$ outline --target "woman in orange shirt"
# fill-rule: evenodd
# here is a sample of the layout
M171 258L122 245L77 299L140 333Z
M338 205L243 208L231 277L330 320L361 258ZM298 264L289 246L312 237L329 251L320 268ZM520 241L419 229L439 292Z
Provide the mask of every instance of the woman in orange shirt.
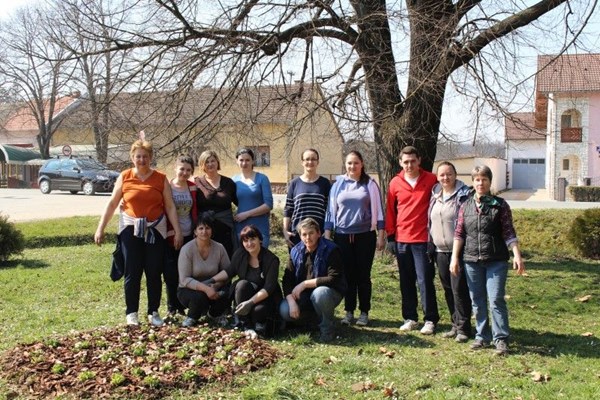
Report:
M114 190L101 218L93 240L99 245L104 241L104 230L119 205L121 205L118 236L124 261L124 283L126 306L126 320L128 325L139 325L138 309L142 274L146 274L146 281L148 301L148 322L156 327L164 324L158 312L162 289L161 275L163 267L167 226L165 211L175 231L174 243L176 250L180 247L183 240L171 192L171 188L165 174L151 168L153 149L151 143L139 139L131 145L130 155L134 167L122 172L115 184Z

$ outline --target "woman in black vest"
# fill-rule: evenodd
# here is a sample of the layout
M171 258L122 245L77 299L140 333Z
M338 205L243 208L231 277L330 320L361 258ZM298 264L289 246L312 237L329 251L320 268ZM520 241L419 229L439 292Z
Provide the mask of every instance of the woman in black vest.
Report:
M450 267L452 273L456 275L460 270L459 256L464 247L463 257L469 289L476 321L476 339L471 345L472 350L484 349L493 341L496 348L495 353L504 356L508 351L509 330L508 313L505 298L505 287L508 270L509 248L513 253L513 267L519 275L523 274L525 267L521 254L513 224L511 211L508 203L501 198L490 194L492 175L490 168L486 166L479 166L474 168L472 175L475 192L460 208L457 223ZM487 307L488 300L491 314L491 331Z

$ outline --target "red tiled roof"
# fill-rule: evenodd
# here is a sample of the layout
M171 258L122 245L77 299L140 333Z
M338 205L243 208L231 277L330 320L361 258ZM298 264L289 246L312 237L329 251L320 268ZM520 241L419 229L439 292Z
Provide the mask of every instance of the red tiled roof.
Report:
M564 54L559 56L553 55L542 55L538 56L538 74L536 78L536 91L545 93L558 92L600 91L600 54Z
M6 119L3 128L9 131L15 132L16 131L38 131L38 125L34 115L28 105L22 105L22 106L13 111ZM65 96L60 98L56 99L53 115L55 117L75 100L75 98L70 96ZM46 100L45 107L48 107L48 101Z
M505 140L545 140L546 134L544 130L534 128L534 112L528 112L526 113L514 113L509 116L505 117Z

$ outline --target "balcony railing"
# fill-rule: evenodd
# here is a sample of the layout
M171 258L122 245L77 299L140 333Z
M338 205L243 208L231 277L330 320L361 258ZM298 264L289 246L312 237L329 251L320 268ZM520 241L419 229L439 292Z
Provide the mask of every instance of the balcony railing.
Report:
M582 128L561 128L561 142L582 142Z

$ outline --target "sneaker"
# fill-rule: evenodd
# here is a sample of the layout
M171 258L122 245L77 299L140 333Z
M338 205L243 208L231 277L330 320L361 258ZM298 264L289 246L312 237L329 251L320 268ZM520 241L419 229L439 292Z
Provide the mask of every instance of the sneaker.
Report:
M465 343L469 340L469 336L468 336L463 333L457 333L456 338L455 336L455 341L459 343Z
M489 343L481 339L476 339L471 343L470 348L473 350L480 350L485 348L489 346Z
M328 332L326 333L321 333L319 338L319 342L324 343L329 343L335 340L335 334L332 332Z
M369 320L368 313L362 311L356 322L356 325L359 326L367 326L369 322Z
M223 314L219 316L213 317L210 313L211 312L207 313L207 315L208 318L213 321L213 323L220 327L225 327L228 325L228 321L227 317Z
M346 315L340 322L340 324L349 326L353 324L351 323L354 322L354 313L351 311L346 311Z
M152 312L154 313L148 315L148 319L149 323L155 327L159 327L163 325L164 323L163 319L162 319L157 311Z
M508 345L506 341L501 339L500 339L496 341L495 345L496 349L494 351L495 355L502 356L507 354L508 352Z
M182 323L182 327L191 327L195 326L198 322L199 321L190 317L186 317Z
M256 322L255 325L254 331L260 336L264 336L266 334L267 328L267 324L265 323Z
M127 325L134 326L139 326L140 323L139 322L138 314L137 312L133 312L126 315L126 321Z
M420 331L421 334L426 335L433 335L435 331L435 325L433 322L429 321L425 321L424 325Z
M457 332L453 327L451 330L443 333L442 336L444 338L449 339L454 338L457 336Z
M418 323L416 321L408 319L409 320L405 320L403 325L401 325L400 330L403 331L410 331L414 330L418 327Z
M251 329L247 329L242 333L249 339L257 339L258 337L258 335L255 330Z

